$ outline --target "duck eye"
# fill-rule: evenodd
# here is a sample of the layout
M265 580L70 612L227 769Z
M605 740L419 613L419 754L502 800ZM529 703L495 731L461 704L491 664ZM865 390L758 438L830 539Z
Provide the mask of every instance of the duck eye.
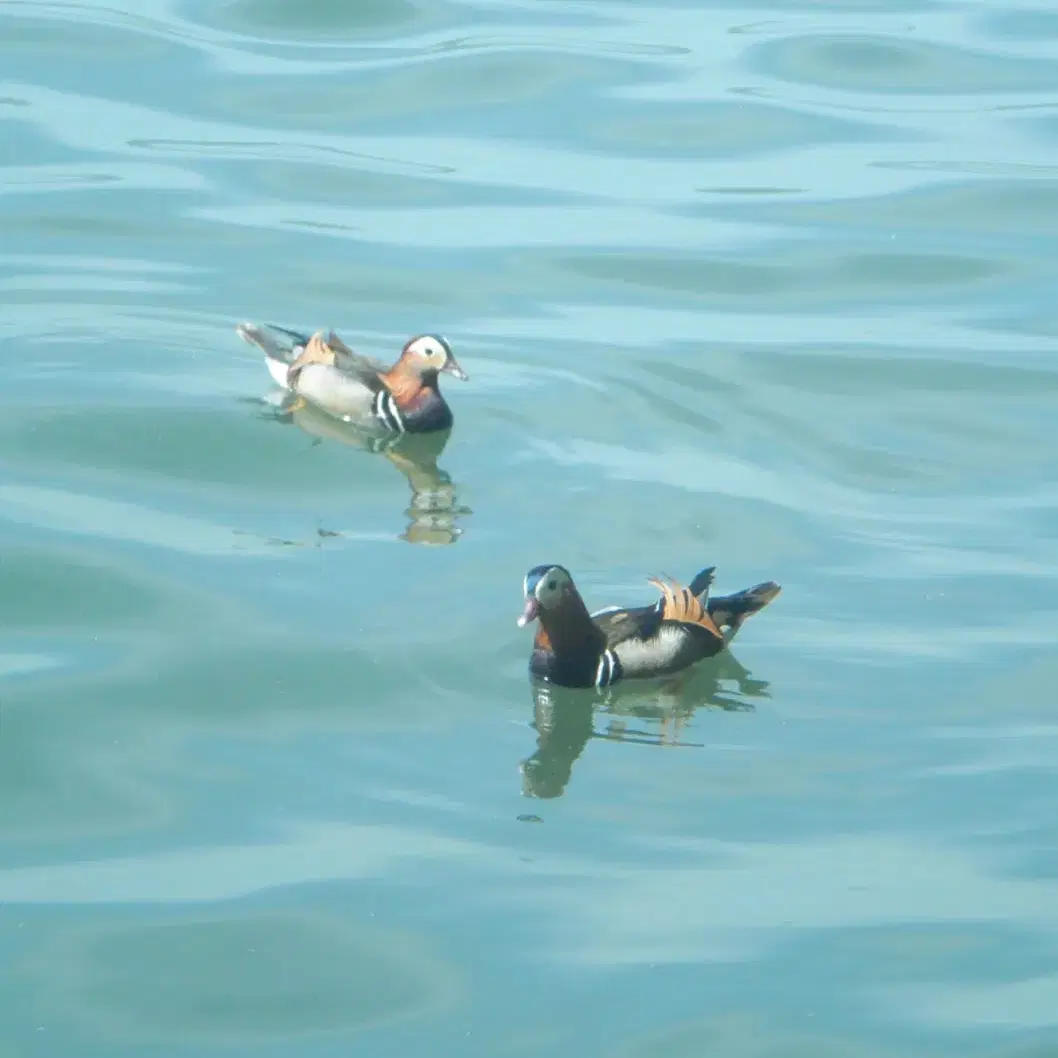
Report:
M557 587L557 583L553 578L547 582L547 586L550 591L554 591Z

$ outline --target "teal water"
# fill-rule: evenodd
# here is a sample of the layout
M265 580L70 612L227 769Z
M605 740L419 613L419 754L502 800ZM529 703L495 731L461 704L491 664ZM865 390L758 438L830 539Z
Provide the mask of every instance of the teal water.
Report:
M1052 597L1058 572L1058 308L1058 16L1048 2L691 2L143 0L135 4L0 1L0 534L0 1055L599 1056L1047 1056L1058 1052L1058 621ZM784 594L680 690L636 689L601 704L577 695L534 696L525 674L529 635L516 627L524 570L546 560L568 565L592 606L651 599L645 576L718 566L718 591L776 578ZM379 357L424 329L446 333L471 380L446 386L457 426L442 453L369 454L324 421L276 417L264 367L233 330L242 318L337 331Z

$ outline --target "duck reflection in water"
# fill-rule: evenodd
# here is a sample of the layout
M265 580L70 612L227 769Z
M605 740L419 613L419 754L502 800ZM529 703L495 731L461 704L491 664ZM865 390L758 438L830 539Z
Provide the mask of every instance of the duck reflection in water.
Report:
M523 795L547 800L562 796L571 777L574 764L591 738L661 746L702 746L681 740L682 725L701 705L731 711L752 711L755 707L749 699L770 697L768 682L755 679L727 650L713 660L663 680L640 683L620 683L603 692L565 688L532 680L534 726L537 732L537 750L521 763ZM658 724L656 734L635 724L640 719ZM735 683L734 689L725 689L723 681ZM596 713L603 719L597 730Z
M314 445L330 440L386 457L407 480L411 493L411 503L404 512L410 521L400 538L412 544L431 545L447 545L455 542L464 531L456 524L458 519L472 513L469 508L459 505L456 488L447 472L438 467L437 462L450 437L451 429L426 433L381 437L338 419L307 403L285 398L280 404L273 404L264 417L286 425L295 425L314 438ZM320 530L320 536L341 536L340 532Z

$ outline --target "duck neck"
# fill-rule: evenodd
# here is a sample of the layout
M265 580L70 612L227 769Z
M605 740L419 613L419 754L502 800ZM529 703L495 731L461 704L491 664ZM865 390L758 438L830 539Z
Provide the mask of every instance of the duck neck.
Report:
M597 657L605 644L605 636L592 620L587 608L578 593L574 591L563 600L562 605L553 610L542 610L539 616L541 627L549 643L550 651L559 657L580 656Z
M380 379L395 399L400 407L413 407L430 400L438 391L436 373L422 372L401 358L389 371L381 375Z

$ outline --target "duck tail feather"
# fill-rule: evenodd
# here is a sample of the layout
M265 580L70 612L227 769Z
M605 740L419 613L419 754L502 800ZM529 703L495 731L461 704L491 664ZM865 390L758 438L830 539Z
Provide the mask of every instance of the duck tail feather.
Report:
M290 364L296 356L294 350L307 344L309 337L274 325L259 325L248 322L237 324L236 331L245 341L260 348L268 359Z
M781 586L774 582L768 581L729 595L710 598L707 605L709 615L718 627L724 630L726 640L730 641L738 631L746 619L764 608L774 600L781 592Z

